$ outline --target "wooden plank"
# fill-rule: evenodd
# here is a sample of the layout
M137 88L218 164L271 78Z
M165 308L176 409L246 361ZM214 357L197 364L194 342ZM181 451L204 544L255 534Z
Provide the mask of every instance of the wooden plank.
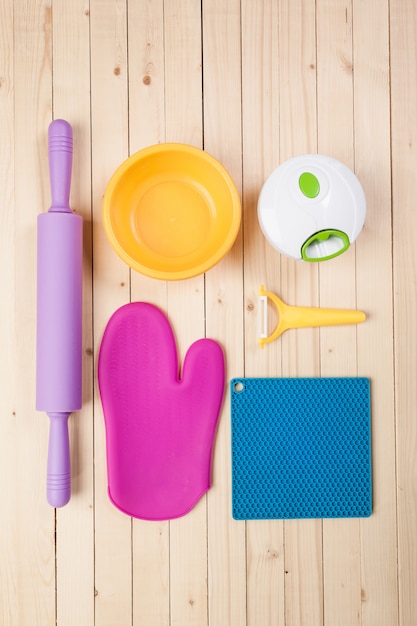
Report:
M93 427L92 298L92 268L89 262L92 256L91 226L92 222L91 203L90 96L90 62L89 13L83 1L69 3L58 0L54 3L52 30L53 36L53 113L55 119L64 118L72 125L74 146L70 207L83 217L84 250L83 297L83 409L71 417L69 422L71 459L72 495L68 506L57 512L57 556L56 560L57 582L57 623L61 625L88 622L94 624L94 533L93 492Z
M128 1L128 34L129 44L128 49L129 71L129 110L130 150L131 154L143 148L165 140L165 79L164 56L164 5L163 0L152 2L148 0Z
M361 521L361 566L362 624L398 624L397 524L396 515L395 438L394 402L392 258L387 252L392 248L390 133L389 54L389 3L375 1L367 3L354 2L353 7L355 141L355 168L364 188L368 206L365 227L356 244L357 274L357 306L368 312L368 320L358 328L358 372L371 377L372 401L372 448L374 504L372 518ZM410 613L404 623L412 623L413 619Z
M279 117L278 6L274 3L255 3L244 0L242 7L242 96L243 144L244 268L245 342L245 368L244 372L247 376L280 375L280 359L277 349L260 350L257 341L258 291L263 281L269 290L278 290L280 264L279 257L266 241L259 228L256 209L259 192L266 178L278 163L279 153ZM260 626L266 624L284 624L284 570L283 523L271 521L251 521L246 523L247 531L247 624Z
M316 62L316 13L315 2L302 0L297 2L280 2L280 9L280 131L280 162L305 153L313 153L317 151ZM322 619L322 525L320 520L294 520L285 522L285 602L286 624L320 624ZM285 333L279 341L282 354L282 375L287 376L316 376L319 372L319 335L317 330L305 329ZM290 304L313 306L318 306L318 269L315 265L295 261L283 256L281 262L280 296Z
M393 238L395 374L397 467L399 610L399 623L403 626L414 621L417 610L417 601L415 591L415 582L417 575L417 539L414 531L417 508L416 479L417 437L416 422L416 383L417 371L415 346L417 345L415 315L417 299L416 282L416 252L414 244L414 235L416 227L414 189L412 183L416 158L417 135L416 116L417 95L415 89L417 16L414 2L394 0L390 2L391 72L392 166L393 200Z
M164 4L165 70L165 102L166 142L183 142L201 148L203 136L202 115L202 103L201 10L201 3L194 0L167 0Z
M221 0L212 0L203 4L204 114L204 149L221 162L231 175L240 193L242 185L241 90L240 1L225 2ZM230 434L229 395L228 384L216 437L213 463L212 488L208 495L208 610L210 625L223 624L242 626L246 623L246 583L245 524L236 522L232 518L231 491ZM240 235L233 248L220 263L206 274L206 335L222 344L226 361L227 383L234 374L243 372L243 275L242 238Z
M165 141L165 94L163 1L155 2L133 0L128 3L128 25L129 101L129 133L131 154L147 146ZM169 522L152 523L133 519L133 563L132 567L133 585L133 624L154 624L158 626L168 625L170 621L169 556ZM132 270L131 275L131 301L148 301L166 311L167 303L167 290L165 281L151 279Z
M14 183L15 178L14 95L15 88L14 73L14 49L13 45L14 23L13 3L9 2L1 4L0 11L0 120L2 131L2 141L0 149L0 204L4 208L0 216L0 259L2 270L2 285L7 297L3 298L0 313L0 340L2 347L2 358L0 362L0 373L3 386L0 402L0 437L4 451L0 457L0 471L3 476L16 475L17 466L16 451L19 441L16 420L16 398L18 391L18 373L16 359L17 335L15 312L16 282L15 221L16 217ZM0 621L6 626L19 623L19 604L22 598L18 583L20 568L16 556L19 538L16 531L17 498L15 481L4 481L2 497L2 510L0 516L0 551L2 555L0 562Z
M279 20L280 64L279 84L280 88L280 106L279 110L280 124L279 164L293 157L317 152L316 33L315 25L316 21L315 1L309 0L299 0L295 2L282 0L280 4ZM319 370L318 339L318 330L304 329L295 332L287 332L280 338L283 372L286 376L299 375L317 375ZM318 306L318 269L316 265L296 262L282 254L280 282L277 286L277 294L291 304Z
M127 37L126 26L126 4L124 0L91 0L90 5L91 39L92 158L93 237L94 263L94 345L95 363L104 328L110 317L118 307L129 301L129 270L112 249L105 235L101 218L103 193L112 174L128 155ZM132 623L132 557L131 520L115 508L108 499L104 424L98 389L95 384L94 393L95 509L95 621L101 626L116 624L125 625Z
M353 100L352 6L350 2L332 3L326 0L317 4L318 133L318 151L337 159L354 170L353 131L354 110ZM360 623L361 594L360 527L358 520L343 520L324 520L323 525L324 611L324 622L353 624ZM341 256L320 265L320 305L324 307L356 309L356 276L355 247L351 248ZM321 375L326 376L357 376L357 326L345 326L320 329Z
M46 502L46 466L49 425L47 415L35 412L35 374L34 369L36 346L36 216L49 207L50 201L47 155L47 130L51 117L51 8L49 2L22 2L14 6L14 135L15 139L14 162L15 200L14 222L15 338L15 377L16 382L15 413L14 455L15 500L10 512L15 526L12 541L14 556L18 565L13 623L55 624L55 558L54 511Z
M185 143L202 148L202 107L201 2L176 0L164 3L165 63L165 101L166 141ZM205 496L186 516L170 522L170 596L171 624L203 626L207 621L207 511ZM204 336L204 275L182 281L169 281L167 285L167 311L176 337L180 363L182 363L188 347L196 340Z
M257 203L260 190L267 177L279 162L279 116L278 11L276 6L256 6L251 2L242 2L242 90L243 196L244 285L245 341L245 371L235 375L259 376L271 374L279 370L281 363L277 350L260 350L257 339L258 292L261 282L265 281L267 289L278 291L280 263L279 255L273 250L261 233L257 217Z

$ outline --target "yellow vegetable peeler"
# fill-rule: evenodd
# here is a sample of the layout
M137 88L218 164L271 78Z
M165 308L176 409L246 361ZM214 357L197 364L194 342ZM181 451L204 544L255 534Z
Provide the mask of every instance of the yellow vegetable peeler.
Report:
M311 307L294 306L284 303L276 294L266 291L262 284L258 292L259 300L259 334L258 341L261 348L267 343L271 342L278 338L284 332L289 329L325 326L355 324L363 322L366 318L365 312L357 310L351 310ZM267 302L268 297L276 306L279 319L275 329L269 336L267 333L268 309Z

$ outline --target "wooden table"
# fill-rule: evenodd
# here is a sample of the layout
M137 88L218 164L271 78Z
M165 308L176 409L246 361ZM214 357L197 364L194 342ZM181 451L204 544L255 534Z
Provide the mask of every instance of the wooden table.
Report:
M417 8L413 0L78 0L3 0L0 9L0 52L1 344L0 473L2 477L0 524L0 621L3 626L125 626L208 626L320 625L411 626L417 623L417 398L416 321ZM188 515L172 522L155 523L134 520L118 511L108 500L103 415L97 388L96 358L105 324L119 305L138 300L155 303L169 315L182 359L191 342L205 335L220 342L227 357L227 376L367 376L372 382L373 515L368 519L236 522L231 515L230 397L227 391L215 444L211 490ZM116 256L104 233L101 216L102 194L111 175L127 156L146 146L169 140L205 148L229 170L242 196L243 225L232 251L205 275L183 281L156 281L131 270ZM46 131L52 118L66 118L75 130L71 207L84 218L84 401L82 410L70 417L73 494L67 507L54 511L45 500L48 418L35 410L36 218L50 203ZM310 152L332 155L356 171L367 197L367 222L355 245L338 258L319 264L297 262L282 256L267 243L258 226L256 207L261 186L272 170L289 157ZM291 331L261 351L257 344L257 292L261 282L292 304L354 308L366 311L369 319L359 326Z

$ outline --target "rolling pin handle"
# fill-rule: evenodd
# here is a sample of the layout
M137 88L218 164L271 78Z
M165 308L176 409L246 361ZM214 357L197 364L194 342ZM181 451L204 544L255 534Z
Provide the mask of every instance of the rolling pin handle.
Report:
M48 414L50 421L47 474L47 499L50 505L54 507L61 507L65 505L69 502L71 495L70 451L69 445L68 420L70 413L50 412Z
M72 167L73 141L72 127L67 121L60 119L56 119L50 125L48 131L48 149L50 178L51 198L52 202L49 211L71 212L69 202Z

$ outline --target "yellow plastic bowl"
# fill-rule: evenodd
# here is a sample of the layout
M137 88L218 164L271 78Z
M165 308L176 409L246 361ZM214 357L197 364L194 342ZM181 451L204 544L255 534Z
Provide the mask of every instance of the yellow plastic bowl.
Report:
M132 155L115 172L109 182L104 195L103 210L104 228L113 248L129 266L141 273L154 278L172 280L189 278L202 273L214 266L231 248L238 234L241 218L240 198L232 178L218 161L203 150L184 144L165 143L146 148Z

